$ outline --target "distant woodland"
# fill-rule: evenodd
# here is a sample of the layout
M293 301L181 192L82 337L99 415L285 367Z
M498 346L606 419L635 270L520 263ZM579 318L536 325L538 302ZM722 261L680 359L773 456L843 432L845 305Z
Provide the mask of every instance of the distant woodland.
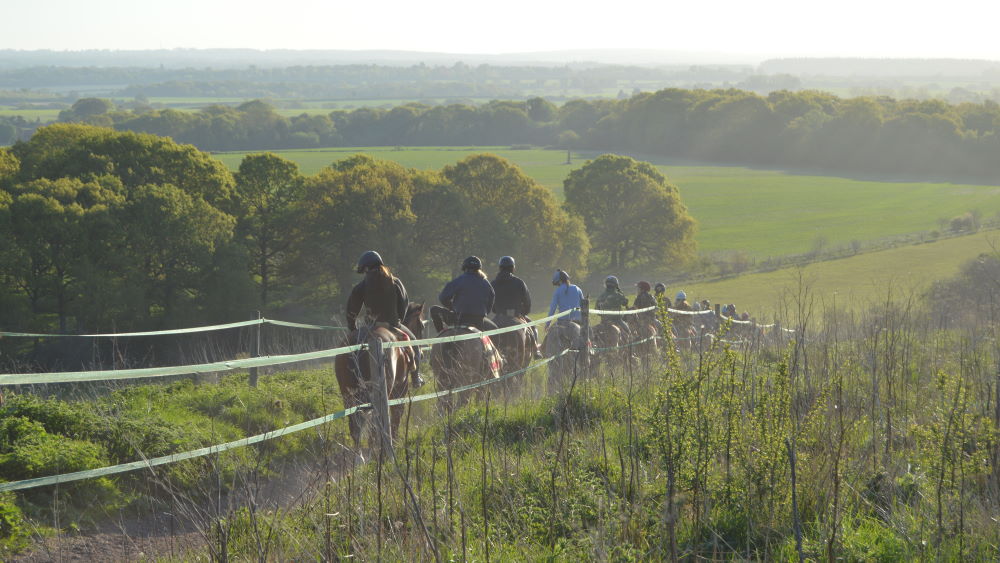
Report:
M60 120L160 135L210 151L287 149L338 146L503 145L525 144L565 148L625 152L720 163L799 168L846 175L955 180L995 183L1000 177L1000 105L994 102L950 104L940 100L897 100L886 97L843 98L818 91L776 91L766 96L739 89L694 90L666 89L651 93L639 93L625 99L572 100L558 106L540 97L519 101L495 101L480 105L432 105L409 103L389 109L371 108L289 117L280 116L269 103L257 100L234 106L213 105L194 112L140 108L122 110L106 99L84 98L60 114Z

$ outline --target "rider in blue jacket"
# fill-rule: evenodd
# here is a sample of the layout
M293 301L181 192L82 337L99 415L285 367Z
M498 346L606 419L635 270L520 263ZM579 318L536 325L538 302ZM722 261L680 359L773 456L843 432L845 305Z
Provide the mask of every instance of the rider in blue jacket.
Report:
M552 279L552 284L557 286L553 293L552 301L550 305L549 316L552 316L557 310L560 312L575 309L568 317L568 320L578 322L582 320L582 316L579 310L583 294L579 287L571 283L568 274L561 270L557 270ZM547 329L550 323L546 323ZM560 321L567 318L563 317Z

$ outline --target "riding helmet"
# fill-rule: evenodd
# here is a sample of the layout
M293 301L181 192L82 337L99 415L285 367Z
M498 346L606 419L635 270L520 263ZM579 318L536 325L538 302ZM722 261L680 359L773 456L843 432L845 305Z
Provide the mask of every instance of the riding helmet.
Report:
M474 256L469 256L463 261L462 266L462 271L476 271L480 270L482 266L482 262L478 257Z
M683 290L678 292L675 298L676 301L681 301L686 300L686 294Z
M511 270L515 269L515 261L513 257L509 256L503 256L499 261L498 266L502 269L507 268Z
M619 279L615 276L611 275L605 279L605 283L606 287L619 287Z
M646 292L650 291L651 287L649 283L645 281L639 281L636 285L639 290L646 291Z
M552 278L552 284L557 286L564 282L569 282L569 277L567 273L561 270L557 270L554 274Z
M358 261L356 272L358 273L362 273L370 268L384 264L380 255L376 251L370 250L362 254Z

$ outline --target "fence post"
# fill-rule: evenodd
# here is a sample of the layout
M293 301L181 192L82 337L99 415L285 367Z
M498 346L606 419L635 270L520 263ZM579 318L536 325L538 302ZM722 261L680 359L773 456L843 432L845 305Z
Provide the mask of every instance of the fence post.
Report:
M256 344L253 357L257 358L261 356L261 345L263 325L261 312L257 311L258 324L257 325ZM249 385L252 387L256 387L258 382L258 367L253 367L249 369Z
M591 336L590 332L589 313L589 298L583 298L580 303L581 311L581 337L580 350L579 354L582 354L583 359L584 378L589 377Z
M781 348L783 339L783 335L780 320L776 319L774 322L774 340L776 347Z
M391 425L388 401L388 393L385 374L386 362L385 351L382 340L377 337L373 337L368 340L368 345L370 368L369 396L374 416L379 445L384 455L389 459L393 459L394 455L392 444Z

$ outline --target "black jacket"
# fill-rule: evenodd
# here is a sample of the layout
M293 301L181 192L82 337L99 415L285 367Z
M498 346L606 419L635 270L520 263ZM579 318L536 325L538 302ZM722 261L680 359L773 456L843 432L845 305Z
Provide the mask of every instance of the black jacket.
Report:
M374 272L369 272L364 279L353 288L348 299L346 315L349 330L356 330L356 322L363 306L367 308L370 316L374 318L375 322L385 322L397 327L405 316L409 303L405 288L400 280L393 277L392 288L380 288Z
M526 285L521 279L509 272L500 271L492 283L496 295L493 310L495 312L502 313L508 310L514 310L520 315L528 315L531 310L531 301L530 294Z

